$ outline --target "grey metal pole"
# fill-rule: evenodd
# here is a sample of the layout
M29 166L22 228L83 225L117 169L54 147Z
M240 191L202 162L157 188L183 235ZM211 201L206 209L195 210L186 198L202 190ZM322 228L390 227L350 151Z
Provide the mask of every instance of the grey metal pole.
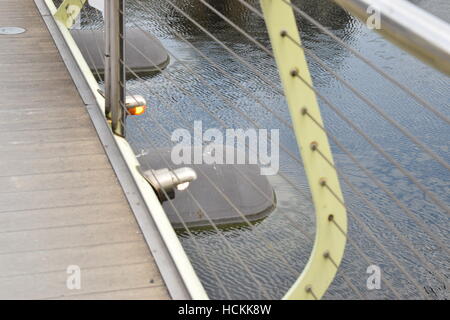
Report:
M109 23L110 35L110 74L111 78L110 99L111 123L113 132L118 135L125 136L125 128L126 112L124 111L125 105L125 67L124 63L125 59L125 47L124 43L125 31L124 22L125 0L110 0L110 19Z
M104 76L105 98L105 115L107 119L111 119L111 74L110 51L110 30L111 10L110 6L111 0L104 0L104 43L105 45L104 50L105 72Z

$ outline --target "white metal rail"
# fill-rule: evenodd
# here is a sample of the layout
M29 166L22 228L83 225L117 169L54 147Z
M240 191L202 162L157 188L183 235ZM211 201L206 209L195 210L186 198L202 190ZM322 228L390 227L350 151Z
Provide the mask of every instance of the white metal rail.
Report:
M398 45L437 69L449 75L450 75L450 25L433 15L405 0L334 0L334 1L360 19L366 21L372 15L379 14L381 19L380 28L375 30Z

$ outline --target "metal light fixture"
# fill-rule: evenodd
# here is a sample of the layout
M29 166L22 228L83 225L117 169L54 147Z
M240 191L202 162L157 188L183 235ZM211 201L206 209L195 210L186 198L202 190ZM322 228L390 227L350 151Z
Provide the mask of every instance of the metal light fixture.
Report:
M15 35L20 34L26 32L26 29L19 27L4 27L0 26L0 35Z
M197 174L192 168L188 167L184 167L171 170L166 168L155 170L148 170L141 173L144 177L151 185L155 191L160 201L162 202L166 201L175 197L175 189L180 191L185 190L189 186L190 182L197 179Z
M135 95L131 96L127 96L125 102L126 107L130 115L141 115L145 112L147 107L145 98L139 95Z
M126 96L125 101L125 106L127 109L130 115L141 115L146 112L147 106L146 100L143 96L139 95L135 95L131 96ZM105 98L105 94L102 89L98 89L97 92L104 98Z

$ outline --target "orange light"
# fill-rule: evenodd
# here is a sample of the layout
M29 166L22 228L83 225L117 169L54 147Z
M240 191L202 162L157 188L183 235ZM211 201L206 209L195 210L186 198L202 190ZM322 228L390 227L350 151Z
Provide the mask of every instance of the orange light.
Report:
M144 105L145 106L140 106L132 107L128 108L130 115L141 115L145 113L147 107Z

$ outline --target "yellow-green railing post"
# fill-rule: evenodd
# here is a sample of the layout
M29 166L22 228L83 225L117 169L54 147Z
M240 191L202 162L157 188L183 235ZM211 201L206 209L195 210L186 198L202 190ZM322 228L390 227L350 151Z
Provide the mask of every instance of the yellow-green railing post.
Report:
M87 0L64 0L54 15L54 17L64 24L67 28L71 28L80 12L86 1Z
M323 124L315 92L311 89L313 85L303 49L297 45L301 43L299 33L292 8L281 0L260 0L273 51L291 116L295 133L309 184L316 213L316 232L314 246L309 261L298 279L286 294L284 299L320 299L326 291L333 280L343 256L345 250L347 225L346 210L342 204L343 198L336 171L327 161L333 162L331 151L325 132L320 128Z

